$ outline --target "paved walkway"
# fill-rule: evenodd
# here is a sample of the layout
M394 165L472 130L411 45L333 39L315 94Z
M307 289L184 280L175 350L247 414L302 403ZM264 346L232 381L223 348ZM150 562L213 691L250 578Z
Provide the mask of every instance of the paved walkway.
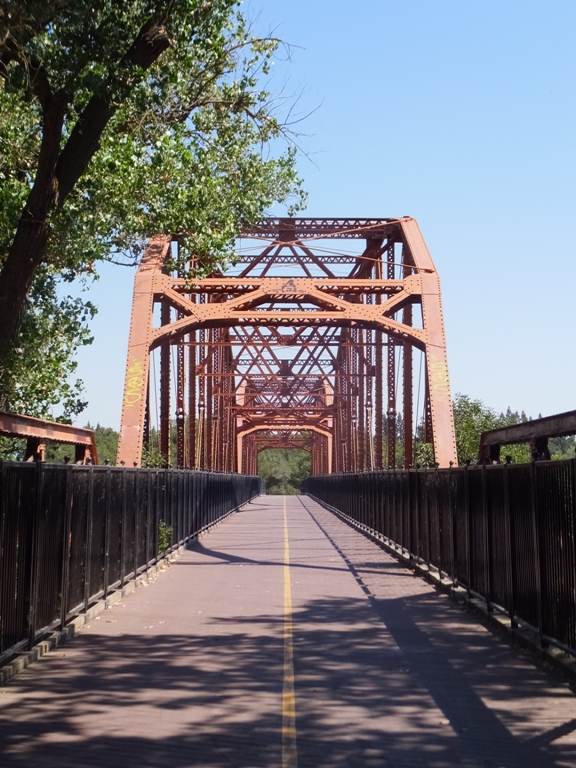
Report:
M423 768L544 768L576 765L576 699L566 685L505 644L371 542L307 498L260 497L216 528L148 587L141 588L95 620L71 642L30 667L0 691L0 767L5 768L68 768L73 766L179 768L190 766L254 768L370 768L374 767Z

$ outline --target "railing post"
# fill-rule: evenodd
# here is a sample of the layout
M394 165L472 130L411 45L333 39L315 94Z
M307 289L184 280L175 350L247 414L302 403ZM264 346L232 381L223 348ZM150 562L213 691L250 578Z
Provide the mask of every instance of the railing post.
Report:
M445 572L445 562L443 540L443 528L445 520L445 515L441 504L440 481L440 477L438 473L438 466L436 465L434 469L434 526L436 530L436 537L438 556L438 562L435 566L438 568L440 580L442 572Z
M455 506L454 480L455 476L452 462L450 462L449 467L448 481L449 485L448 492L448 497L449 509L447 518L450 522L451 530L450 539L451 574L453 586L456 582L456 561L457 543L456 534L457 514Z
M465 528L466 546L465 550L466 556L467 593L470 600L471 596L471 587L472 569L471 564L472 536L470 506L470 491L469 476L470 468L467 462L465 470Z
M544 629L543 624L542 579L540 537L537 492L536 462L534 458L530 465L531 493L531 513L533 537L534 570L535 574L535 586L537 607L538 623L538 629L541 645L545 645L542 638Z
M63 631L65 624L68 611L69 583L69 572L70 558L71 536L72 536L71 527L73 499L72 477L73 467L69 465L65 469L65 475L66 479L65 488L65 500L63 530L63 543L61 582L61 619L60 624Z
M42 506L43 485L44 479L44 467L42 462L37 461L35 467L35 497L30 530L31 537L30 556L30 570L29 581L30 587L28 613L28 647L32 649L35 639L37 627L37 620L39 568L39 541L40 535L39 531L40 517Z
M138 553L140 529L139 520L141 512L140 511L140 484L138 472L134 472L134 525L133 560L133 566L134 580L136 581L138 570Z
M572 519L572 536L570 537L571 551L571 561L573 565L576 564L576 459L571 459L571 464L572 468L571 479ZM570 601L570 606L569 613L570 619L573 623L574 621L576 610L576 585L573 581L572 595Z
M86 557L84 577L84 610L87 611L90 597L91 566L92 556L93 516L93 465L88 465L88 498L87 513L86 530L85 547Z
M516 526L511 511L509 491L509 461L506 460L504 475L504 499L506 519L507 531L509 542L509 551L510 573L509 575L511 590L509 614L512 629L518 626L516 618L517 588L516 549Z
M104 590L104 599L106 600L108 594L109 584L109 569L110 547L111 508L111 467L106 467L106 485L105 508L104 552L104 582L103 586Z
M420 510L420 487L419 489L420 479L419 469L417 465L415 472L414 493L414 519L415 523L414 540L415 545L414 552L415 558L417 565L420 561L422 547L421 542Z
M430 505L429 480L429 474L430 470L428 469L425 473L427 486L426 487L427 492L426 495L426 503L425 501L426 511L427 543L426 562L429 570L431 565L431 560L432 548L431 550L432 540L431 522Z
M485 565L485 570L486 606L487 612L492 612L491 595L491 568L492 550L490 538L490 506L488 502L487 471L486 462L482 466L482 492L483 514L484 543Z
M408 554L409 562L411 565L412 559L412 550L413 546L412 529L412 518L413 514L412 505L412 486L413 482L412 479L414 470L408 469L406 470L407 478L407 494L406 503L407 525L406 536L407 534L407 547L406 547Z
M120 567L120 573L121 587L123 588L125 584L126 568L125 564L126 544L127 529L126 490L126 469L122 467L121 474L121 509L120 516L121 534L120 538L121 544Z
M147 486L146 503L146 516L145 547L146 573L148 574L150 566L151 557L150 556L150 543L151 545L150 536L151 520L152 498L152 487L153 487L151 470L146 468L146 482Z

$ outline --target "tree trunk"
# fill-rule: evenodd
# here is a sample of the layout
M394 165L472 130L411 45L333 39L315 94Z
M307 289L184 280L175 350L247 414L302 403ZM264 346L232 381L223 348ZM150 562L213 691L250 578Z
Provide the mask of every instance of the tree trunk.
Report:
M26 312L26 300L33 283L36 270L45 259L48 239L50 232L50 218L55 209L62 205L99 147L100 137L117 108L117 99L128 94L140 75L128 77L128 71L146 70L171 44L164 27L153 19L145 24L120 65L120 81L111 78L107 93L92 97L77 122L64 148L60 151L63 122L68 98L65 93L52 93L45 73L40 65L34 76L35 93L41 102L44 114L42 144L39 158L37 174L6 261L0 273L0 378L2 374L1 363L15 340Z
M64 117L68 102L64 93L53 94L45 93L42 145L40 151L36 176L5 263L0 273L0 362L4 359L15 339L26 311L26 299L31 288L36 270L45 258L47 242L50 232L50 215L58 203L58 186L55 176L55 170L58 157Z
M36 270L43 260L46 252L46 245L50 230L50 225L47 217L40 221L34 220L27 208L6 262L0 274L0 361L4 358L14 341L26 312L27 296L31 288Z

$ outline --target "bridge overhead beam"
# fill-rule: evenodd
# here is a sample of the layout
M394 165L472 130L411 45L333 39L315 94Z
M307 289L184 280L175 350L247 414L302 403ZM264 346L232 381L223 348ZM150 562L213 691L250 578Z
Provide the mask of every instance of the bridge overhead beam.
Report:
M484 463L488 461L500 461L500 454L501 446L516 444L528 443L539 458L551 459L547 444L549 438L561 437L571 435L576 435L576 410L524 422L518 424L486 431L481 434L478 463Z
M18 414L14 414L0 411L0 435L15 438L27 439L27 445L25 455L25 460L44 460L44 452L47 442L53 442L75 445L75 463L98 463L97 450L93 430L86 429Z
M406 219L269 219L242 234L235 266L224 273L190 281L168 272L164 266L174 244L167 237L150 240L136 278L118 459L129 465L140 463L145 433L169 462L200 468L253 471L261 442L239 437L263 430L272 434L298 425L304 440L316 433L309 443L314 466L330 471L355 471L395 466L401 455L404 467L414 464L414 436L422 437L421 419L428 414L435 459L441 467L457 463L439 280L416 221ZM159 424L144 430L145 415L157 412L156 399L161 403ZM177 431L177 457L171 457L170 428ZM414 399L416 362L425 369ZM166 420L171 401L177 403L177 412Z

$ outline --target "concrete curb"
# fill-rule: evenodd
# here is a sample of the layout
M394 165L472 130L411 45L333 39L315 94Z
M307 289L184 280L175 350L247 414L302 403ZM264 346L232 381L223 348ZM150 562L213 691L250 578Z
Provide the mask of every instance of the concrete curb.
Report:
M14 657L0 668L0 685L4 686L18 674L56 648L63 645L71 639L87 624L109 608L134 591L139 586L146 585L154 581L162 571L167 570L173 561L177 560L183 553L187 549L201 537L207 534L231 515L239 511L253 499L250 500L226 513L217 521L204 528L186 542L171 551L167 555L118 589L89 607L89 609L68 622L64 629L53 632L39 642L30 650L15 653Z
M521 622L517 626L513 626L509 616L496 607L491 611L487 610L485 600L475 595L469 596L466 589L453 583L451 579L443 578L439 572L431 569L425 564L415 562L405 550L400 550L395 543L359 523L339 510L324 502L311 494L304 494L326 509L338 516L341 520L379 545L408 568L450 597L457 604L475 615L485 626L501 635L511 643L524 649L540 661L565 675L571 684L576 684L576 656L563 649L553 645L543 645L538 632L528 625Z

